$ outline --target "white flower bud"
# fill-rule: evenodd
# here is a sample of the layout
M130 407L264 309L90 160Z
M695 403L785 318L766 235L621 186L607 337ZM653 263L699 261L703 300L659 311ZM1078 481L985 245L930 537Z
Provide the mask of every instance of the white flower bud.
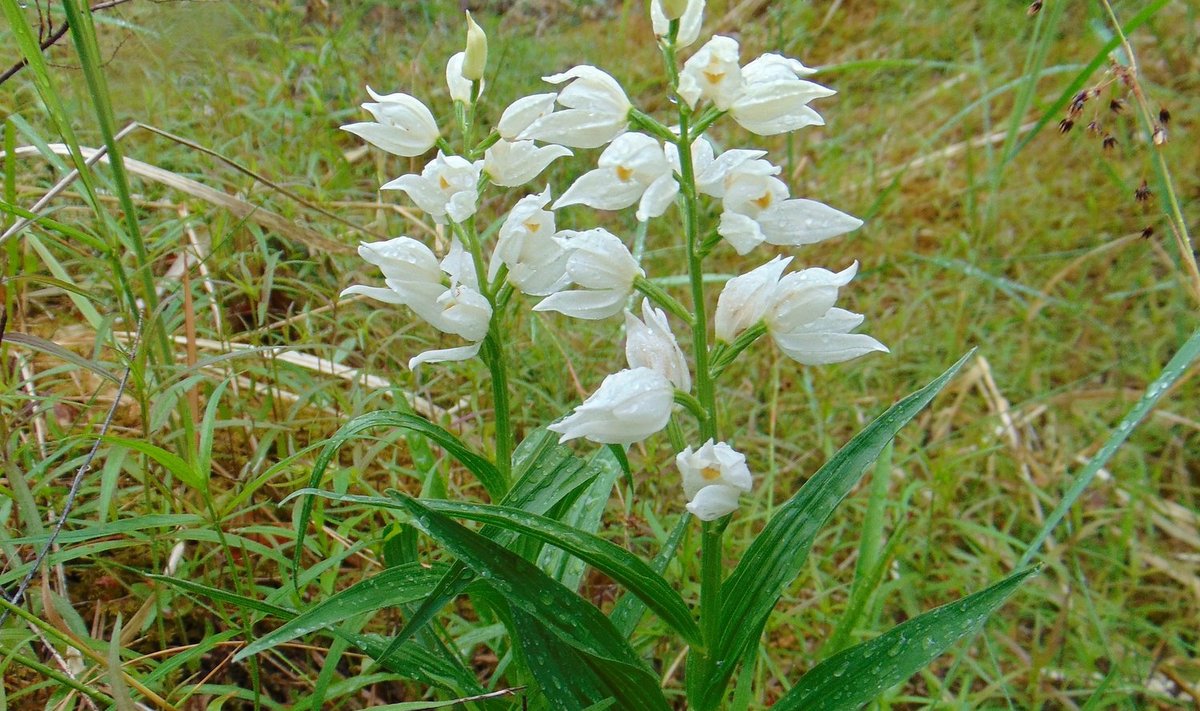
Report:
M468 10L466 17L468 27L464 61L462 68L462 76L471 81L480 81L484 76L487 60L488 48L486 35L482 29L473 19Z

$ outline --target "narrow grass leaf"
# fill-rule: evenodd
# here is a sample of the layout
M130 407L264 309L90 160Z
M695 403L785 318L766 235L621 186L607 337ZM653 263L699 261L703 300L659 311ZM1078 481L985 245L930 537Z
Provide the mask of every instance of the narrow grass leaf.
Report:
M590 668L583 653L564 643L535 618L518 609L510 609L513 637L527 667L538 685L538 691L551 709L581 709L597 701L613 697L606 693L604 680Z
M86 358L49 340L28 334L10 331L5 331L2 338L3 342L21 345L33 350L39 351L53 356L89 371L113 383L119 382L119 378L101 364Z
M841 711L860 708L885 690L907 679L938 657L953 643L978 631L992 613L1012 595L1020 584L1038 569L1031 568L1023 570L984 590L911 619L873 639L840 652L823 661L802 677L796 685L772 707L777 711Z
M645 610L645 603L635 595L626 593L614 606L609 616L615 626L627 638L631 637ZM681 516L660 551L649 565L657 574L662 575L673 558L683 537L692 519L688 516Z
M560 520L571 528L591 534L598 531L613 488L623 472L630 477L627 459L623 466L612 451L621 449L615 446L598 449L590 460L589 468L597 474L579 496L564 512ZM554 578L572 590L579 590L585 571L584 559L570 555L566 549L557 547L543 550L538 559L539 566Z
M144 441L130 439L113 435L107 435L102 438L107 443L133 450L147 456L165 468L179 481L201 493L207 493L207 480L188 463L180 457L157 446Z
M768 617L784 590L798 575L817 534L837 506L859 480L864 471L903 426L932 401L972 355L972 350L930 384L903 399L867 426L829 460L793 497L783 504L743 555L738 565L722 587L721 634L709 657L715 664L703 693L702 708L716 708L736 664L757 641Z
M605 678L609 685L621 688L623 697L637 701L628 708L651 709L669 709L653 675L607 618L595 607L545 574L533 564L494 542L462 526L411 498L400 499L413 517L414 525L436 540L501 594L511 606L535 618L564 643L572 646L589 657L589 667Z

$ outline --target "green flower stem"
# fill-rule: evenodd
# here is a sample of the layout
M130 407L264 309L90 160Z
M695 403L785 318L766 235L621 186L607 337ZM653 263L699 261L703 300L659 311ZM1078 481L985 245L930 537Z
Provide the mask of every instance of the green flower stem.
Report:
M675 390L674 401L684 407L699 419L705 415L703 406L700 401L690 394L680 390Z
M690 311L661 287L643 277L635 277L634 287L648 297L656 304L664 308L672 314L689 323L694 323L694 317Z
M692 113L686 103L678 101L680 134L674 141L678 148L680 168L679 177L681 199L679 204L683 214L686 253L694 316L692 326L696 397L702 413L697 415L699 422L699 441L716 440L716 409L714 385L709 363L708 326L703 278L704 274L698 197L690 144L698 135L689 125ZM703 683L691 688L705 688L715 669L715 660L710 656L717 647L721 630L722 535L724 527L717 522L705 522L702 529L701 564L700 625L706 649L695 668ZM668 41L664 47L664 54L672 80L672 87L677 88L678 77L673 41ZM673 21L672 38L677 30L677 21ZM699 703L700 699L692 699L692 703Z
M634 128L639 128L666 142L677 143L679 137L672 132L670 128L655 119L651 116L635 108L630 108L627 119Z
M738 355L758 339L767 333L767 326L762 321L745 331L736 338L732 344L718 343L714 350L714 354L710 364L711 376L714 380L718 379L725 369L737 359Z
M692 132L695 136L700 136L710 126L726 114L727 112L719 110L711 106L703 112L693 125Z
M494 130L478 144L474 148L469 151L469 158L473 160L482 156L486 150L500 141L501 137L499 133Z

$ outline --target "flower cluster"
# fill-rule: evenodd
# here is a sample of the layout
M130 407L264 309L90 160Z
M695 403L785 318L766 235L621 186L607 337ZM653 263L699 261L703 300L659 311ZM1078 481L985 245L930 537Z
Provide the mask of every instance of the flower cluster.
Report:
M558 229L554 211L573 204L609 211L634 207L640 223L663 216L677 203L683 215L695 296L701 286L698 262L723 239L740 256L761 246L796 247L826 240L858 228L862 221L819 202L793 196L765 151L735 147L718 153L704 131L725 115L750 132L768 137L825 122L809 104L835 92L804 78L815 72L795 59L768 53L742 66L736 40L714 35L684 62L672 87L680 112L679 124L661 123L637 110L616 78L587 64L543 78L557 90L518 99L505 109L490 133L478 144L469 146L475 105L484 90L487 39L468 15L467 49L451 57L445 74L465 147L456 154L430 111L418 98L402 93L380 95L367 88L374 102L363 105L375 121L346 125L343 129L396 156L415 157L439 149L419 173L398 176L380 189L400 191L451 235L448 251L440 262L429 248L408 236L361 246L360 255L383 272L385 287L354 285L344 292L405 306L439 330L465 338L469 345L423 353L409 361L412 368L422 363L472 358L490 335L501 336L503 311L513 290L541 299L533 310L598 321L624 312L627 368L607 376L594 393L565 418L549 427L565 441L577 438L628 446L666 428L679 402L712 415L714 403L697 400L720 374L709 365L714 352L739 354L758 336L767 335L786 356L804 365L835 363L887 348L870 336L854 333L864 317L835 306L839 291L855 277L857 262L838 273L815 267L784 274L793 257L777 256L756 269L728 280L717 301L711 353L702 302L690 312L654 283L621 238L604 228ZM752 484L745 457L711 435L711 415L699 449L685 448L676 456L691 513L707 521L729 515ZM602 149L594 168L583 173L554 201L550 187L518 199L500 226L487 264L473 218L488 184L511 189L531 182L572 149ZM652 0L649 17L668 57L699 39L704 0ZM692 332L694 374L667 321L669 312ZM711 240L697 233L700 197L719 209ZM640 318L626 308L635 289L644 293Z

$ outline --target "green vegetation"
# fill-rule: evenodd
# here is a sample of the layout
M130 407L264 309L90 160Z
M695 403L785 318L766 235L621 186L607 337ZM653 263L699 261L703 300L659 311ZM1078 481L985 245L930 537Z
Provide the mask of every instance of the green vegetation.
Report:
M43 708L66 697L132 709L130 698L157 708L352 708L453 697L441 685L487 695L512 660L497 615L461 600L378 667L359 651L379 657L446 567L402 521L412 499L373 509L352 498L395 490L471 503L488 500L481 483L417 430L374 428L320 461L325 440L354 417L383 410L419 412L479 451L491 448L489 372L477 361L407 370L409 356L451 343L404 311L336 297L344 287L373 278L354 245L398 235L445 240L399 193L377 193L377 185L422 165L368 148L337 126L363 118L364 86L419 95L436 113L449 109L443 61L463 43L457 2L158 3L135 0L89 16L70 1L49 11L55 27L70 18L71 30L46 53L36 52L38 4L3 0L0 65L28 58L30 65L0 85L3 142L0 235L35 211L35 223L0 243L5 323L0 358L0 588L11 597L65 506L71 513L44 567L0 630L0 707ZM823 70L816 78L840 92L820 105L828 125L783 137L714 136L773 150L795 195L823 200L867 221L856 233L796 251L798 265L862 266L845 299L893 353L822 368L803 368L769 347L729 368L723 425L760 476L725 536L731 569L783 503L865 424L978 347L930 407L909 424L827 523L760 641L771 653L736 673L732 708L767 708L820 661L940 605L984 589L1031 561L1045 564L976 635L877 700L877 708L1168 708L1200 702L1200 392L1194 363L1200 296L1176 234L1200 232L1200 11L1190 2L1113 3L1131 45L1123 46L1104 3L1048 2L1033 16L1023 3L780 3L710 0L704 32L737 33L746 52L779 51ZM476 10L492 52L482 116L497 116L507 99L546 90L540 77L586 61L616 74L642 110L667 111L638 92L658 76L658 52L641 4L518 0ZM511 375L518 441L579 403L620 358L612 326L525 312L514 336L530 369ZM618 479L600 533L647 561L669 540L684 504L667 437L655 436L631 450L632 480ZM388 569L390 610L356 599L335 634L300 632L307 608ZM662 616L646 616L641 634L669 697L683 694L683 656ZM413 646L454 639L463 663L398 674ZM678 562L700 560L698 528L684 537L666 575L690 602L700 585ZM326 473L299 551L292 501L319 463ZM604 575L579 569L584 595L608 613L622 588ZM648 263L683 263L683 251L651 224L645 240ZM36 210L32 205L103 146L126 170L101 161ZM580 160L558 162L540 180L564 187L598 152L575 151ZM1144 91L1153 122L1167 108L1166 144L1153 147L1134 90ZM630 211L606 214L606 228L629 239L638 229ZM595 212L564 208L559 227L594 227ZM480 207L481 230L523 192ZM1125 83L1107 60L1128 63L1131 48L1141 73ZM1170 386L1141 409L1137 402L1162 375ZM1062 133L1074 97L1099 86ZM237 653L279 629L260 655ZM513 697L479 700L478 708L507 708ZM1130 412L1144 417L1136 430L1117 427ZM1127 437L1111 460L1088 460Z

